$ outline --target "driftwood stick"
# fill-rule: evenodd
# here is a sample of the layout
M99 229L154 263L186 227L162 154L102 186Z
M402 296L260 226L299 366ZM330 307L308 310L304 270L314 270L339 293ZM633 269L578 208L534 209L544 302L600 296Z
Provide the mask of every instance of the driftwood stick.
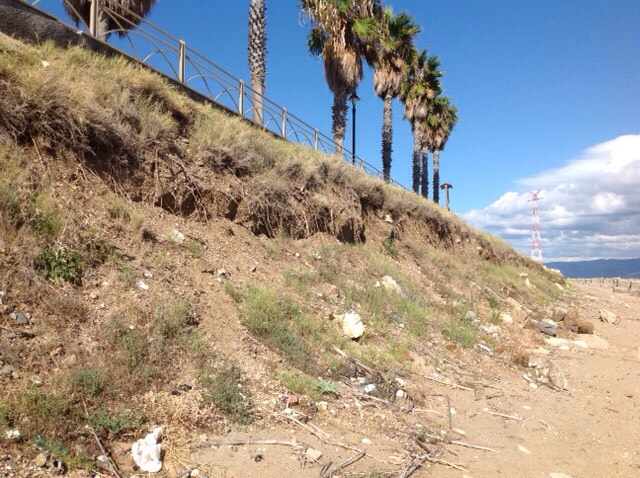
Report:
M487 447L479 445L475 445L465 442L456 440L452 440L450 443L454 445L462 446L465 447L470 448L487 451L493 451L493 452L497 451L497 450Z
M452 383L445 382L445 381L426 376L425 378L431 381L438 383L457 389L467 390L470 391L475 391L472 388Z
M430 458L427 460L433 463L441 464L464 472L468 469L462 466L451 463L441 459L432 459Z
M442 415L442 413L434 410L426 409L415 407L412 411L422 412L425 413L429 413L438 415Z
M448 424L450 431L452 428L452 413L450 399L449 395L447 395L447 399L448 417Z
M345 460L338 465L334 470L327 474L329 468L332 462L327 463L329 464L324 466L322 471L319 478L333 478L334 474L349 466L359 460L367 454L363 451Z
M239 439L237 440L212 440L201 443L195 446L195 448L200 448L212 446L216 446L249 445L278 445L294 447L303 447L307 446L303 443L295 441L273 440L245 440Z
M511 415L504 414L487 410L486 409L485 413L496 416L501 417L506 419L510 419L518 421L523 421L524 417L515 416Z
M319 478L325 478L325 474L331 466L333 463L331 460L324 465L320 471ZM329 474L328 476L330 476Z
M401 476L401 478L408 478L419 468L423 465L425 461L430 461L430 459L429 455L426 455L423 457L417 462L409 467Z

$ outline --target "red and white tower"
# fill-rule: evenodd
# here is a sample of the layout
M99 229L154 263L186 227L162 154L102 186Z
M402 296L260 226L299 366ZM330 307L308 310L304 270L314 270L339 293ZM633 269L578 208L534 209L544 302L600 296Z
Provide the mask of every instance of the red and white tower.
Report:
M531 242L531 259L543 263L542 254L540 227L540 222L537 202L543 198L538 196L541 190L536 191L530 191L531 199L527 201L532 203L532 219Z

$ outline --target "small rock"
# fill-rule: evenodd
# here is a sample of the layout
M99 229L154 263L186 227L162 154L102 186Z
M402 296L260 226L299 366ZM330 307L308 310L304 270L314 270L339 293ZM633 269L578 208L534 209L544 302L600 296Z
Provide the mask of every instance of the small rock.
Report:
M559 347L564 346L568 344L568 340L561 338L553 337L551 338L545 339L545 343L546 343L551 346L555 347Z
M553 386L560 390L568 390L568 383L566 378L564 374L560 368L556 364L552 362L548 372L548 377L551 384Z
M2 369L3 374L7 375L11 375L14 371L13 367L9 365L5 365Z
M5 338L9 340L13 340L17 338L17 335L13 332L11 332L7 334L6 333Z
M590 349L597 350L605 350L609 348L609 345L607 341L596 335L586 334L581 334L577 336L577 339L587 343Z
M11 430L7 430L5 434L6 438L10 440L17 440L21 435L20 431L17 429L9 429Z
M370 439L366 438L362 438L361 443L365 444L366 445L372 445L373 442Z
M471 311L467 311L465 315L465 319L471 321L475 322L478 320L476 312L469 310Z
M305 456L310 459L318 462L323 455L323 452L322 452L318 450L308 447L305 452Z
M183 244L185 240L185 235L176 229L174 229L172 236L172 238L175 242L179 244Z
M385 222L390 223L392 224L393 222L392 216L389 214L385 214L384 219Z
M35 467L41 468L46 466L48 459L47 455L44 453L39 453L36 457L33 463Z
M480 327L482 331L489 335L496 335L500 333L500 327L497 325L486 326L484 325Z
M384 275L382 279L381 284L386 290L393 291L397 293L402 295L402 289L392 277L388 275Z
M292 393L290 393L288 397L288 402L290 407L291 406L299 404L300 400L300 399L299 395Z
M532 452L528 450L528 449L521 445L518 445L518 450L522 452L531 455L532 453Z
M554 321L559 322L564 320L567 314L567 310L563 308L557 306L554 310L553 317Z
M105 455L99 455L101 456L97 456L95 461L97 468L98 468L102 470L109 471L110 470L110 466L108 457Z
M506 324L513 324L514 321L512 317L508 314L504 312L501 312L499 317L502 322Z
M257 270L257 265L256 267L255 265L251 267L250 270L251 273L255 273Z
M547 335L553 336L555 337L557 333L557 326L549 321L545 320L538 322L538 330L543 333Z
M15 314L15 320L21 325L27 325L29 324L29 320L26 314L22 312L19 312Z
M144 277L149 279L152 278L153 278L153 274L149 271L148 270L144 270L143 275Z
M594 334L594 326L592 323L582 320L578 320L571 324L569 328L572 332L580 334Z
M599 320L602 320L601 321L609 324L614 325L618 324L620 322L620 318L615 314L605 309L601 309L599 312Z
M574 340L572 343L577 346L585 349L589 349L589 347L588 343L585 342L580 340Z

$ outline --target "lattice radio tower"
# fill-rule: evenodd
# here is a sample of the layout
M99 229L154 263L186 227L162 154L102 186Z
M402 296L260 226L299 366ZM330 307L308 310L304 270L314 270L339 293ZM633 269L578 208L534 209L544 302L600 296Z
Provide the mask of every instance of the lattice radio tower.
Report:
M538 196L541 190L536 191L530 191L531 199L527 201L532 203L532 219L531 242L531 259L542 263L542 253L540 229L540 222L537 202L544 198Z

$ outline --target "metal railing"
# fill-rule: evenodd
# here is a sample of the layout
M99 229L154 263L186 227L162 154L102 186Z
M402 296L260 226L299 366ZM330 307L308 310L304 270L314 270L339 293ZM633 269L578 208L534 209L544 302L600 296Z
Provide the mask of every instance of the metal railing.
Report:
M105 43L112 34L117 34L117 47L111 42L110 47L135 59L176 80L229 111L242 117L286 140L300 144L328 154L334 154L341 149L343 160L353 162L353 153L345 148L340 148L334 140L289 111L261 94L257 103L262 105L262 114L257 121L253 120L256 94L251 87L188 46L185 41L175 37L123 6L112 9L98 0L91 0L89 26L68 0L61 0L78 17L78 25L84 32ZM372 176L383 178L383 172L361 158L356 157L356 165ZM31 5L45 11L46 2L42 0L30 0ZM101 33L99 26L101 19L113 28ZM400 183L390 178L389 183L406 190Z

